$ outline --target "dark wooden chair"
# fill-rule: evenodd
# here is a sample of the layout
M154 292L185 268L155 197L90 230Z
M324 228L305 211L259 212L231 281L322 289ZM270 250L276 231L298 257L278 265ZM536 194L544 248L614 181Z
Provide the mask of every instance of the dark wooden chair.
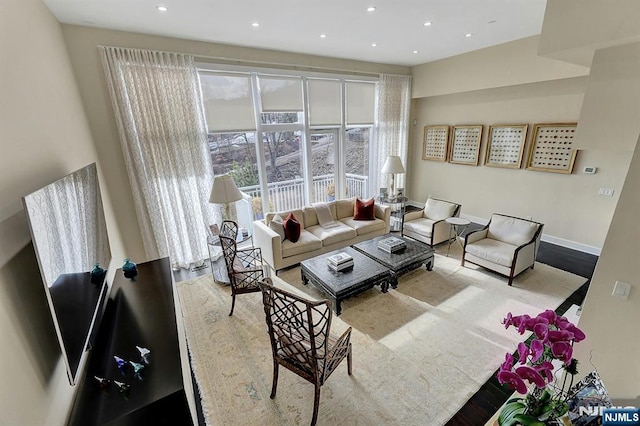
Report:
M224 259L231 286L232 304L229 316L233 314L235 303L236 295L256 292L260 291L258 283L264 276L262 257L260 248L249 248L238 250L237 247L236 239L221 234L220 239Z
M330 333L332 311L328 300L311 301L274 287L271 279L267 278L258 283L262 291L264 308L272 349L274 369L271 399L275 398L277 386L279 364L315 385L314 407L311 425L316 425L321 387L343 359L347 357L348 374L352 375L352 350L350 339L352 329L350 326L339 338Z
M221 225L220 230L220 235L228 237L237 240L238 230L238 226L236 222L229 220L224 220Z

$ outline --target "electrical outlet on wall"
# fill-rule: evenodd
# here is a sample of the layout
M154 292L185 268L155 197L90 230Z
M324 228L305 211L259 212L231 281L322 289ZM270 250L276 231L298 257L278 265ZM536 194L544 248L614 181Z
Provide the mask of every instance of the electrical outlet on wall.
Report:
M600 188L598 194L598 195L607 196L613 196L614 194L614 189L608 188Z

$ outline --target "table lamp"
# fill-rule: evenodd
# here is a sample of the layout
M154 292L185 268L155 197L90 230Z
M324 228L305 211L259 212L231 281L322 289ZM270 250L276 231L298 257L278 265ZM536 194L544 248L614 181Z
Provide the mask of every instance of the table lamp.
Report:
M395 174L406 173L401 161L400 156L389 156L385 162L381 171L383 173L390 174L390 179L389 194L390 198L396 198L396 189L394 183L394 178Z
M225 220L231 220L230 203L238 201L242 199L242 195L235 183L229 174L215 176L209 202L219 204L224 204L225 208Z

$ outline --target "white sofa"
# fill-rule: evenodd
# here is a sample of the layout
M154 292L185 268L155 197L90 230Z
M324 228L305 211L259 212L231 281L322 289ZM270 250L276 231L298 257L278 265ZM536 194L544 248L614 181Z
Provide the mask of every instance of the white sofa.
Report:
M354 210L355 198L338 200L327 203L333 217L339 224L336 228L324 228L319 224L315 208L310 206L284 212L268 212L263 220L254 221L253 226L254 233L253 238L254 244L261 249L264 262L268 263L275 271L297 264L306 259L360 242L381 235L388 234L390 227L390 207L374 204L375 220L354 220ZM294 243L289 240L282 240L281 236L268 225L277 213L284 219L291 211L301 224L301 231L299 240Z
M453 202L431 198L426 201L425 206L422 210L406 213L404 217L403 231L403 235L407 236L425 243L432 247L436 245L449 240L451 236L451 225L445 221L446 218L453 217L459 217L461 205Z
M461 263L463 267L466 261L475 264L505 275L509 278L508 284L512 286L513 278L528 268L533 269L542 233L543 224L525 219L499 214L493 214L489 222L483 229L468 233L465 239L464 249Z

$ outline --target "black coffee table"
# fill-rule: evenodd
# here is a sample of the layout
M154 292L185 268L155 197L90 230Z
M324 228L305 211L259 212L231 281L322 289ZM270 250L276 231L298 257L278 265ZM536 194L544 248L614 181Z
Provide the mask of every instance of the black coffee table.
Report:
M373 259L392 271L397 277L403 274L418 268L424 263L427 270L431 271L434 264L434 249L425 244L397 235L387 234L353 245L354 249ZM403 249L394 253L388 253L378 248L378 242L391 236L402 239L407 246Z
M310 282L324 293L333 303L334 310L337 315L341 315L341 301L380 284L382 292L387 293L389 285L395 288L397 283L395 274L380 263L364 255L350 247L345 248L334 251L305 260L301 262L301 272L302 282L306 285ZM332 271L327 264L327 256L344 252L353 257L354 266L339 272Z

